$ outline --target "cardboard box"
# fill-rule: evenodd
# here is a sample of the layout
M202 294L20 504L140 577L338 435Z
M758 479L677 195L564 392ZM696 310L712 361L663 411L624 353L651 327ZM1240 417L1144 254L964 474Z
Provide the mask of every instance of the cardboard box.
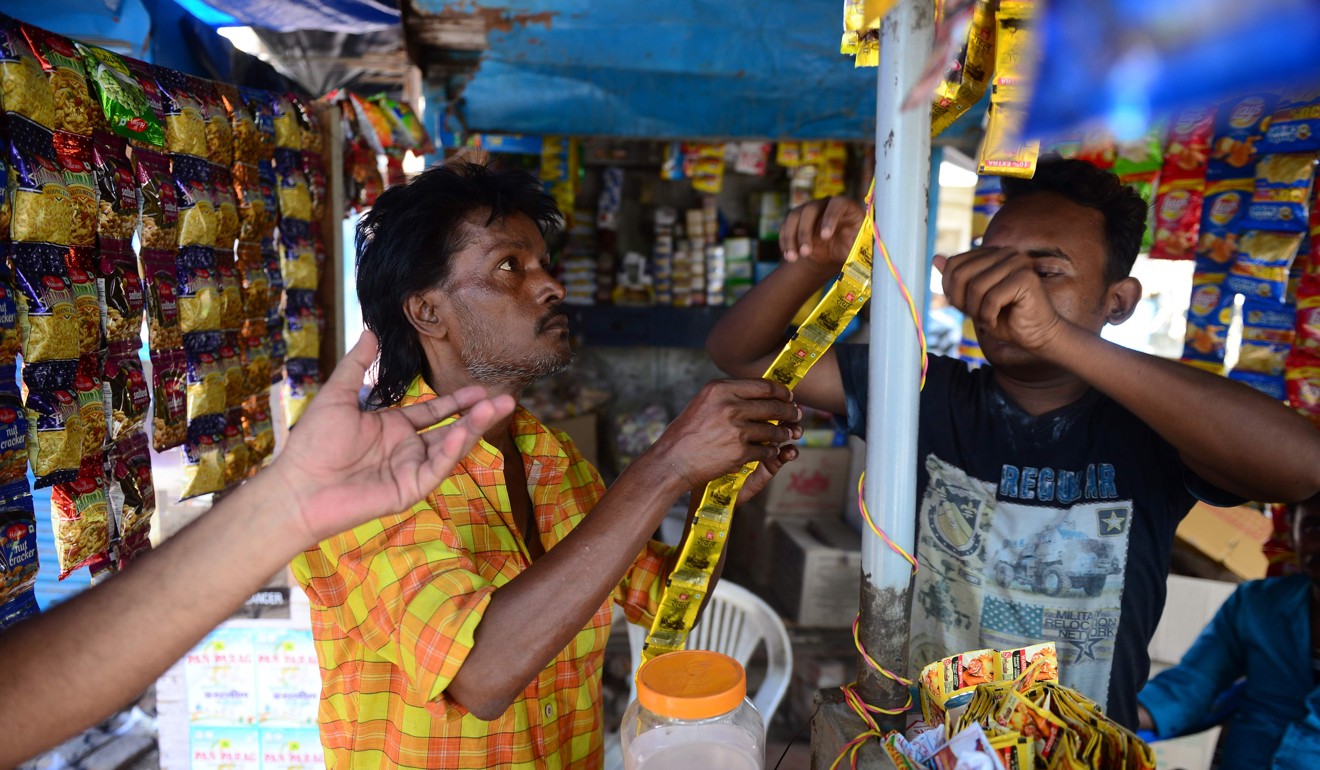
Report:
M847 499L850 450L846 447L802 447L798 458L784 467L757 497L770 517L828 514L841 517Z
M546 427L555 430L560 430L568 434L571 439L586 460L594 466L599 467L598 448L598 421L595 412L577 416L548 421L544 423Z
M781 519L774 524L774 572L771 578L771 592L785 615L802 626L830 628L846 627L852 624L859 607L861 571L861 537L838 518L803 521Z
M1178 544L1185 549L1189 549L1206 564L1194 566L1198 575L1209 578L1231 577L1240 580L1264 578L1268 563L1261 549L1273 530L1271 520L1254 509L1244 507L1218 508L1198 502L1179 526L1176 533Z

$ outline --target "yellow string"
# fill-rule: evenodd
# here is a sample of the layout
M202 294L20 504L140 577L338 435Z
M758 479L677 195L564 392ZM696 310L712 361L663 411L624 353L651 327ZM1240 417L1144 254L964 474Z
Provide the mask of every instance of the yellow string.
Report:
M868 728L845 744L829 769L836 770L847 756L851 769L856 770L860 749L872 738L884 738L884 733L871 714L902 715L913 707L911 692L908 692L906 703L899 709L886 709L866 703L856 691L857 682L841 687L845 701ZM875 252L881 254L906 304L917 335L921 354L920 387L924 389L928 368L928 353L924 327L914 301L881 238L877 229L875 233ZM885 542L888 547L911 564L911 573L915 576L919 565L912 555L892 540L871 518L864 497L864 472L858 481L858 505L864 519L871 530ZM910 688L912 681L886 669L871 657L859 639L860 613L853 622L853 636L855 644L864 661L874 670L890 680ZM874 194L868 196L866 202L874 218Z

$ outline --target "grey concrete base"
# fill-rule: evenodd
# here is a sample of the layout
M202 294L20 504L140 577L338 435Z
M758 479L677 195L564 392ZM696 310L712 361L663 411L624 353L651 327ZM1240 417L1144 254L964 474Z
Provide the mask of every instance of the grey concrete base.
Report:
M846 744L866 729L864 722L847 706L840 689L820 690L816 696L817 712L812 724L812 770L828 770ZM870 770L897 770L895 766L877 740L871 740L864 745L859 754L858 767ZM847 759L839 767L848 768Z

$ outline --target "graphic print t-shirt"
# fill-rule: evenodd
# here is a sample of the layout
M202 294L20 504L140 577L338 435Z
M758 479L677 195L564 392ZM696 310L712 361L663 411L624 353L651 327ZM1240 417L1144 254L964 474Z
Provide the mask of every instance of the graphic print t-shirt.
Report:
M1232 501L1190 473L1174 448L1119 404L1093 389L1072 405L1035 417L1015 406L992 380L989 367L973 371L957 360L932 356L920 404L917 481L917 556L920 566L914 584L908 674L944 656L981 648L1008 649L1051 640L1057 645L1062 682L1101 704L1113 718L1129 727L1136 724L1136 694L1149 673L1147 647L1163 609L1173 533L1198 496L1226 504ZM848 405L848 431L865 438L868 346L847 345L836 347Z

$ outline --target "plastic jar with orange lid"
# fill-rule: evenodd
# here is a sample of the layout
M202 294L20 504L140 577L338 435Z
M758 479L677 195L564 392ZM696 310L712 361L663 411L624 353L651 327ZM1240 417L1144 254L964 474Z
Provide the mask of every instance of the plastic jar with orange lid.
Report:
M636 675L637 699L628 706L623 718L621 737L625 770L760 770L764 767L765 729L761 715L746 697L746 675L737 660L717 652L692 650L663 654L641 665Z

